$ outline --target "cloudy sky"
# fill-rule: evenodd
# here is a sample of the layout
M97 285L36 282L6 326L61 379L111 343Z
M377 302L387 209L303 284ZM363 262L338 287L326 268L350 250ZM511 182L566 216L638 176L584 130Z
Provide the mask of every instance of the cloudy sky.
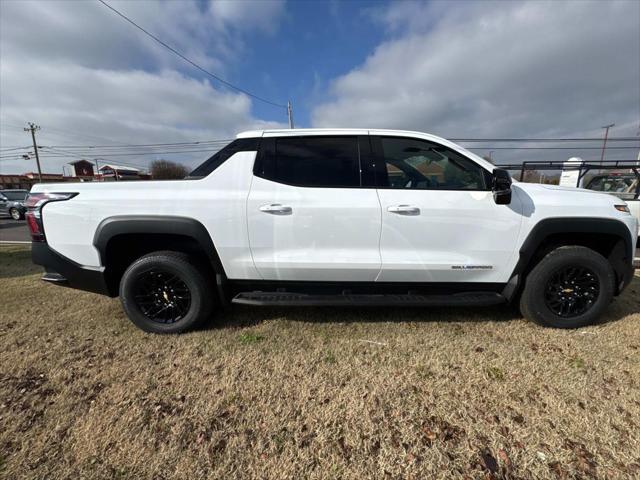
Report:
M427 2L298 2L281 0L235 1L105 1L207 70L251 93L277 104L293 101L296 127L384 127L426 131L450 138L525 138L602 137L602 125L616 122L611 136L636 137L640 132L640 1ZM177 147L129 147L125 145L227 140L240 130L286 126L286 110L229 89L169 52L96 0L72 1L0 0L0 173L34 171L34 162L16 159L29 150L30 138L22 129L30 121L42 126L37 135L44 171L59 173L64 163L82 157L99 157L117 163L145 166L157 158L174 159L194 166L218 144ZM597 142L589 149L561 150L500 150L516 144L474 144L480 154L492 153L497 162L543 159L563 160L576 153L587 159L600 158ZM607 151L608 158L636 158L639 149L619 148ZM611 145L626 147L640 145L638 141Z

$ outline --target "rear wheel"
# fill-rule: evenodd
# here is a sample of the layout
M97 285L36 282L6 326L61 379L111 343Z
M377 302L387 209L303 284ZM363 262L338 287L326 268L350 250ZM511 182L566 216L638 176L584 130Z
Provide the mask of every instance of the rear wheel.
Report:
M144 331L156 333L177 333L194 328L209 318L213 310L213 285L207 273L196 265L191 257L180 252L158 251L141 257L128 267L120 281L120 297L124 310L133 323Z
M615 281L615 274L609 262L600 254L588 248L579 246L568 246L555 249L544 257L533 269L526 278L523 292L520 301L521 312L527 318L543 325L558 328L577 328L595 323L610 303L613 297Z
M12 219L17 221L23 219L24 217L24 215L16 208L11 208L9 212Z

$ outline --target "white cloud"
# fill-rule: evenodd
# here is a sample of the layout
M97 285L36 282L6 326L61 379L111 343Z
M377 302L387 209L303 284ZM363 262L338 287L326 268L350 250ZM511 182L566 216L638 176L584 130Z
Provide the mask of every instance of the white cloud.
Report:
M252 1L223 0L210 3L209 11L212 19L217 28L221 30L227 29L244 30L259 30L264 32L273 33L277 29L278 23L284 12L284 0L262 0Z
M398 128L428 131L450 137L547 136L574 134L600 135L599 126L616 121L615 135L636 135L640 119L640 3L629 1L601 2L453 2L420 4L413 2L396 2L384 11L374 11L372 16L387 27L390 38L378 46L363 64L335 80L332 85L333 99L317 107L312 114L314 126L357 126Z
M39 144L48 145L107 143L98 139L112 139L118 143L163 143L230 138L240 130L283 126L254 118L251 113L251 100L245 95L222 89L213 81L195 79L193 69L97 2L56 1L22 2L0 1L0 146L28 145L31 139L19 128L32 120L43 127L38 134ZM226 2L206 4L193 0L153 2L108 2L144 27L207 68L226 77L244 47L242 41L251 24L243 20L243 12L252 11L246 19L258 15L270 26L261 30L267 34L275 30L282 12L282 2L242 2L230 13ZM0 158L0 173L34 170L34 164ZM49 158L43 154L44 171L59 172L63 163L72 159ZM207 155L198 153L177 158L193 165ZM152 157L122 157L122 161L146 165Z

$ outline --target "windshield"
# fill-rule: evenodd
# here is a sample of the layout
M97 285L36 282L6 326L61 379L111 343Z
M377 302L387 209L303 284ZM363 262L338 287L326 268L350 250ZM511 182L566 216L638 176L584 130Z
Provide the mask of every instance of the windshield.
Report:
M24 201L28 193L26 190L24 191L0 191L8 200L13 201Z
M637 178L633 175L627 175L623 176L619 175L616 176L613 175L609 176L603 176L595 177L589 184L587 188L591 190L612 193L635 193L635 188L637 184Z

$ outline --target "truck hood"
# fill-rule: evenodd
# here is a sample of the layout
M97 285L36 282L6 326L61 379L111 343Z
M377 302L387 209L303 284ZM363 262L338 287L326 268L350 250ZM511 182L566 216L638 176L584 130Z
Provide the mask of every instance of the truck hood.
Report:
M514 183L513 186L522 190L534 197L545 196L552 196L561 195L568 199L568 198L577 196L581 198L583 202L587 199L583 197L588 197L598 203L603 202L611 204L620 203L620 199L609 194L580 188L543 184L525 183L519 182L518 184Z

